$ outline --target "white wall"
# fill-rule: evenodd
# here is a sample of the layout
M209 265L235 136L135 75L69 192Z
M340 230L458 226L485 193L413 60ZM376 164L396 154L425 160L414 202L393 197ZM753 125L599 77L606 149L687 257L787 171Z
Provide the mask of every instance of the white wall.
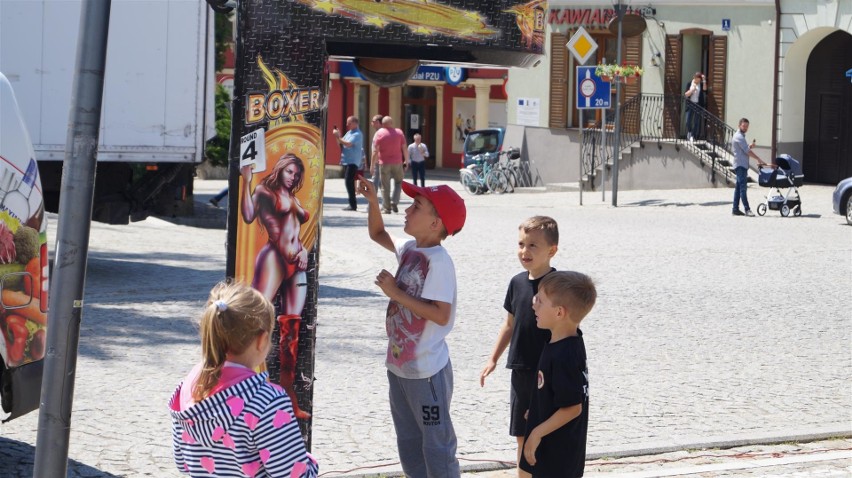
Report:
M517 114L518 98L539 98L541 107L538 126L548 127L550 92L549 78L550 74L550 64L549 56L543 56L538 66L527 68L509 68L508 81L506 85L507 97L507 124L517 124ZM549 28L545 36L544 50L549 55L550 47Z
M677 34L685 29L698 28L712 31L714 35L725 35L728 39L726 94L726 109L722 120L735 127L740 117L747 117L751 121L749 135L763 145L771 142L775 28L774 24L775 13L774 4L767 3L762 6L739 5L693 6L686 8L682 5L661 5L657 7L656 21L649 21L649 27L644 34L645 60L650 63L649 43L655 44L662 50L665 44L665 35ZM699 68L699 60L685 57L683 61L684 73L682 79L683 86ZM660 82L660 90L650 90L643 79L643 90L647 92L662 92L662 67L653 69ZM685 36L684 49L686 53L691 48L699 48L699 44L691 46L689 42L697 42L697 37ZM722 19L731 19L730 32L722 30ZM664 60L665 52L661 51Z
M742 115L751 119L750 136L768 144L771 138L775 28L773 24L775 13L774 0L754 0L747 3L732 1L700 2L668 1L652 3L656 10L655 18L647 18L647 28L643 35L643 66L645 73L642 83L643 93L663 93L664 80L665 36L689 28L700 28L711 31L716 35L728 35L727 91L725 121L733 126ZM538 67L527 70L510 69L507 91L509 98L509 123L515 123L517 97L541 97L540 126L548 125L550 60L547 56ZM549 1L549 8L610 8L613 2L592 0L578 4L565 0ZM568 25L547 25L545 51L550 52L550 34L553 30L566 32ZM728 33L722 30L722 18L731 18L731 29ZM697 58L694 65L687 58L683 66L693 72L697 70ZM651 61L657 51L659 55L656 68ZM643 6L636 2L624 2L632 6ZM683 78L683 84L691 77L691 73ZM569 67L574 70L573 56Z
M804 121L806 68L808 60L813 49L820 41L830 34L838 30L843 30L852 33L852 0L827 0L817 3L810 0L781 0L781 43L779 75L778 143L799 143L803 141Z

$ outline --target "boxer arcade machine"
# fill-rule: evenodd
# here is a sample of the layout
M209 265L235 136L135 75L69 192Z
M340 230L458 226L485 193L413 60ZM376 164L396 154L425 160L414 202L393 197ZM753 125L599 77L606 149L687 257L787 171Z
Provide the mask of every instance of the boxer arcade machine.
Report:
M364 77L382 86L400 85L413 75L420 63L487 66L531 66L543 52L546 0L237 0L206 0L220 14L236 8L237 39L230 156L230 204L228 222L227 276L252 284L275 304L277 320L272 352L267 361L271 380L283 386L290 396L304 434L310 447L316 312L324 169L324 144L328 61L351 59Z

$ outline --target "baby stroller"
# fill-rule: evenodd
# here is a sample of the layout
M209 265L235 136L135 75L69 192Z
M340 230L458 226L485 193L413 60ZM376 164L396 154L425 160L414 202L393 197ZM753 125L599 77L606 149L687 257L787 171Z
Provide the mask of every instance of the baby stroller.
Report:
M758 182L760 187L765 187L771 189L765 197L766 201L757 206L757 212L761 217L769 210L778 210L783 217L788 217L792 211L794 216L802 216L801 202L798 187L803 185L803 175L800 163L788 154L782 154L775 159L774 163L775 167L763 167L759 169ZM785 188L787 192L782 192Z

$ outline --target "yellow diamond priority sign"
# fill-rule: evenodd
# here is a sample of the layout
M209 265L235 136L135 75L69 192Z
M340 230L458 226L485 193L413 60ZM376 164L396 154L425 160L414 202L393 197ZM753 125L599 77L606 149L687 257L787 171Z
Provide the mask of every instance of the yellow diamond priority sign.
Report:
M581 26L580 26L566 45L568 49L574 56L578 63L582 65L594 54L598 47L598 45L587 31Z

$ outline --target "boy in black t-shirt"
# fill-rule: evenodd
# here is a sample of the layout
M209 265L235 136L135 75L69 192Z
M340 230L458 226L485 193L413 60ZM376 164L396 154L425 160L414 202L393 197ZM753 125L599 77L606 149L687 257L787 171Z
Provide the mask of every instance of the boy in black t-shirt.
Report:
M551 339L542 352L537 374L537 387L534 391L528 416L526 436L519 467L536 478L571 478L583 476L588 422L588 373L585 347L579 325L592 308L596 300L596 289L592 280L582 273L561 271L549 274L543 278L533 302L538 327L551 331Z
M525 417L536 382L536 370L542 350L550 338L550 331L537 328L532 302L542 278L554 270L549 263L558 249L558 229L556 221L547 216L534 216L519 225L518 258L525 271L518 274L511 279L504 302L504 307L508 314L500 329L493 351L480 377L481 387L485 382L485 378L495 370L497 362L508 345L509 349L506 367L511 369L510 410L510 435L516 437L518 445L517 452L520 459L527 421ZM530 476L518 468L518 476L522 478Z

